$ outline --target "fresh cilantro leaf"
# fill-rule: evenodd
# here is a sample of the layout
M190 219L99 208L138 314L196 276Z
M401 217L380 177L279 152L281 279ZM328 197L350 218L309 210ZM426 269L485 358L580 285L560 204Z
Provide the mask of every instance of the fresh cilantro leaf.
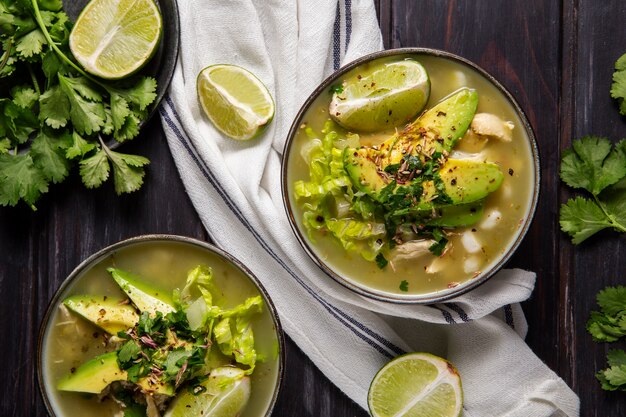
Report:
M59 86L54 86L40 96L40 108L39 119L43 121L49 126L56 129L66 126L70 116L70 102Z
M111 93L111 112L113 124L115 130L120 130L124 126L126 118L130 115L130 111L127 100L120 95L116 93Z
M408 292L409 286L409 285L408 281L404 280L402 280L399 286L399 289L404 292Z
M16 50L22 57L26 58L30 58L34 56L42 53L43 47L46 43L45 37L42 31L38 29L32 31L18 39L15 46Z
M35 138L31 146L31 154L35 165L39 168L46 178L54 183L59 183L69 174L69 163L65 156L65 152L62 140L58 138L54 138L48 135L44 131L40 131L39 135Z
M32 88L21 86L22 87L17 87L12 90L12 94L14 98L13 101L17 106L25 109L33 106L38 100L39 96Z
M38 0L39 7L43 10L45 10L53 12L57 12L61 10L63 6L63 4L61 0Z
M11 148L11 143L9 139L7 138L0 140L0 155L8 153Z
M626 54L624 54L616 61L615 66L615 71L613 75L613 81L610 92L611 96L618 101L620 108L620 112L622 115L626 115L626 104L624 100L626 97Z
M121 368L122 369L126 369L132 366L132 362L138 357L141 351L141 348L138 343L133 340L128 340L122 347L118 352L118 362Z
M128 193L138 190L143 183L143 178L145 174L143 167L151 162L147 158L139 156L119 153L111 150L105 147L107 155L111 162L113 169L115 188L117 194Z
M569 200L566 204L561 206L560 213L560 221L561 229L572 237L572 242L578 244L599 231L612 226L600 207L594 201L588 200L582 197L577 197Z
M377 266L381 269L385 268L388 264L388 261L382 253L378 253L376 256L375 261Z
M77 132L72 132L72 138L71 145L67 149L65 155L67 159L73 159L78 157L82 157L95 148L95 144L87 141L82 138Z
M24 143L28 140L30 136L39 126L37 118L31 110L19 107L12 100L4 99L0 99L0 136L4 136L20 144Z
M593 200L579 197L570 200L561 206L560 215L560 221L561 229L572 237L573 243L578 244L599 231L609 227L619 232L626 232L626 143L624 139L613 147L608 139L595 137L586 137L574 142L573 149L565 152L561 164L561 179L572 187L585 189L593 195Z
M104 124L106 116L102 103L92 101L84 96L97 97L91 94L94 92L86 89L82 83L78 83L71 79L59 74L58 76L61 88L69 100L70 106L70 118L75 129L81 134L85 134L90 135L99 131Z
M609 366L626 366L626 352L623 351L625 350L617 349L613 349L608 352L607 357L608 362Z
M441 256L443 253L447 244L448 240L444 238L439 241L434 243L428 248L430 252L436 256Z
M99 149L94 155L80 161L80 174L84 185L88 188L97 188L109 178L110 167L107 155L103 149Z
M587 136L573 142L572 149L565 151L562 159L560 173L561 179L572 188L582 188L590 192L594 195L598 195L603 189L617 182L626 175L626 154L623 150L623 146L619 145L613 148L609 140L605 138L591 136Z
M139 119L133 111L126 118L121 128L115 131L114 138L119 142L123 142L134 138L139 134L139 130L140 118Z
M151 77L141 77L135 84L128 88L115 88L109 87L108 90L112 96L115 94L120 96L125 99L129 103L131 103L137 106L139 110L144 111L156 98L156 91L157 83L155 79Z
M103 99L102 96L93 84L93 83L86 78L82 77L77 77L73 78L63 77L64 84L70 86L72 90L79 94L82 97L87 100L94 102L102 102Z
M34 209L34 204L41 194L48 190L48 184L40 170L36 167L32 158L29 154L18 155L0 154L0 205L16 205L21 198Z
M596 295L597 302L604 314L614 316L622 311L626 311L626 287L622 286L617 286L615 287L607 287L601 291Z
M611 367L603 371L605 377L609 384L618 387L626 384L626 366L611 366Z

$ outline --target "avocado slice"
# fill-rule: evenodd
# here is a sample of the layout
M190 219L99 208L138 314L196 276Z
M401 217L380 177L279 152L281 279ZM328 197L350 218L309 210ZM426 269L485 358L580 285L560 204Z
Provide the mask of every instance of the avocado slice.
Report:
M406 155L419 155L423 160L425 155L431 155L435 152L449 152L468 129L470 125L478 104L478 96L476 92L467 88L462 88L422 114L419 118L402 131L397 133L377 147L351 148L346 148L344 152L344 166L353 183L357 188L373 197L390 182L382 172L387 165L400 163Z
M173 305L173 301L168 293L143 282L140 277L129 272L116 268L111 267L106 270L111 274L113 278L120 287L127 295L141 312L147 312L153 316L159 311L164 315L177 311Z
M390 139L387 145L380 145L381 152L387 151L386 157L382 162L384 166L401 162L402 158L407 154L416 155L431 155L435 152L451 151L461 137L463 137L470 125L475 114L478 104L478 95L474 89L462 88L441 101L436 105L422 114L416 121Z
M428 226L441 227L463 227L470 226L478 222L482 217L484 210L484 205L482 200L474 203L445 206L436 210L435 217L429 218L424 224Z
M503 180L504 176L498 165L493 163L464 160L449 159L439 170L440 177L445 187L445 193L450 197L452 205L465 204L484 199L488 195L498 189ZM438 206L430 200L438 193L432 180L423 183L423 192L422 197L416 208L419 210L425 210L435 208Z
M85 363L79 367L72 373L68 374L59 380L56 388L62 391L68 391L90 393L96 394L101 392L111 383L115 381L123 381L127 379L127 373L120 369L117 363L117 352L111 352L99 356Z
M452 200L451 204L465 204L484 199L490 193L498 189L502 182L504 177L498 165L492 163L469 160L448 159L438 172L444 184L446 193ZM344 151L344 163L346 171L357 189L371 196L375 201L380 201L380 191L391 182L391 178L382 173L373 161L359 157L359 149L354 152ZM423 185L424 190L421 200L416 207L417 210L430 210L436 207L431 201L437 192L432 181L426 181Z
M117 381L127 381L127 372L120 369L117 360L117 352L114 351L98 356L83 364L73 372L68 374L59 380L57 385L57 389L64 391L78 392L96 394L100 393L111 383ZM138 380L138 384L144 392L157 393L170 396L174 396L174 390L172 386L163 382L154 383L147 378Z
M116 334L120 331L124 331L136 325L139 319L139 317L134 307L127 304L123 304L124 300L119 298L115 298L104 296L77 295L66 298L63 303L66 307L105 331L111 334Z

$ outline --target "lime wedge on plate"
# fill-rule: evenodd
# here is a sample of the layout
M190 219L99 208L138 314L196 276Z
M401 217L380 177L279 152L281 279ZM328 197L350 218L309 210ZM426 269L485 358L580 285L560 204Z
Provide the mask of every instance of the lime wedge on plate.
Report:
M106 79L117 79L125 77L141 69L153 55L157 48L162 32L162 19L159 9L153 0L91 0L80 14L70 35L69 43L72 53L87 72Z
M249 400L251 387L250 378L246 376L244 371L235 367L222 367L213 369L208 378L201 385L205 390L196 395L188 390L183 390L178 395L163 417L186 417L191 416L214 417L236 417L240 415Z
M412 60L405 60L397 62L376 65L370 69L359 72L344 81L343 85L333 95L329 108L329 113L336 122L350 130L369 132L379 131L404 124L415 118L427 103L430 93L430 79L425 69L419 62Z
M268 90L263 83L248 70L234 65L219 64L207 67L200 72L197 79L197 91L200 102L205 113L217 129L229 137L236 140L248 140L258 136L271 121L275 112L274 102Z
M452 364L442 358L426 353L410 353L396 358L383 367L377 374L371 383L368 394L368 403L370 411L373 417L458 417L462 412L463 396L460 376Z

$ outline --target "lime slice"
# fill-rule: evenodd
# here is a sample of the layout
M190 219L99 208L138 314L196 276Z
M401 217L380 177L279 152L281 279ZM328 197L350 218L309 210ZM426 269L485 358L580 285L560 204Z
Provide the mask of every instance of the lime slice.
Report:
M72 53L87 72L106 79L117 79L125 77L141 69L153 55L157 48L162 32L162 18L158 8L153 0L91 0L80 14L70 35L69 43Z
M329 113L334 120L347 129L368 132L378 131L401 125L410 121L426 106L430 93L430 82L429 77L424 67L416 61L410 60L405 60L397 62L380 64L368 70L360 71L344 81L342 87L336 87L331 102L329 108Z
M197 77L197 89L200 102L205 113L217 129L229 137L236 140L249 140L259 135L270 122L274 115L274 102L268 90L262 82L246 69L234 65L218 64L203 69Z
M244 371L235 367L219 367L211 371L208 379L200 385L206 390L196 395L185 389L178 395L163 417L186 417L191 416L214 417L236 417L240 415L249 400L251 387L250 378L246 376Z
M370 385L368 396L368 403L370 411L373 417L459 417L462 411L463 397L460 376L452 364L443 359L427 353L410 353L396 358L383 367L377 374Z

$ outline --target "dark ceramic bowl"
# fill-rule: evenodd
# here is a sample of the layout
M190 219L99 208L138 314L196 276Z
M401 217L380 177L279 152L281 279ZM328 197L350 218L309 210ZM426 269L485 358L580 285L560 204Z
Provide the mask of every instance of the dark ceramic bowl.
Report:
M377 52L358 59L341 68L322 82L306 101L296 116L288 135L282 157L282 187L283 201L292 229L303 248L314 262L332 279L349 289L363 296L386 302L411 304L426 304L439 302L453 298L472 290L488 280L505 265L519 246L530 227L537 205L540 183L540 168L538 151L533 131L522 109L510 93L492 76L476 64L461 57L444 51L424 48L403 48ZM453 288L424 294L402 294L386 292L363 284L346 273L340 273L321 256L309 239L297 216L296 204L291 192L289 172L290 160L300 157L293 149L295 140L309 110L319 96L328 92L329 87L340 82L345 75L359 66L381 59L396 58L400 59L413 58L418 60L425 56L452 61L480 75L499 91L510 104L519 119L528 139L528 145L532 160L532 189L527 211L523 221L508 247L495 261L491 261L489 268L482 271L475 277Z
M72 417L77 414L64 414L58 411L52 398L52 391L56 388L46 381L49 372L44 364L46 343L50 332L50 326L63 299L70 295L74 295L77 287L80 288L82 278L89 271L96 268L101 269L111 264L115 257L125 256L137 256L137 250L141 251L141 256L158 256L157 252L167 252L153 244L176 245L169 247L188 252L195 251L197 255L206 256L213 260L214 264L209 266L225 269L225 274L237 274L248 280L263 298L270 317L270 322L275 332L278 346L276 380L273 386L265 386L266 393L262 395L262 402L267 405L264 416L270 416L277 399L283 379L285 363L285 352L283 332L276 309L267 292L258 279L244 265L231 255L216 247L205 242L186 237L171 235L144 235L119 242L103 249L92 255L77 266L61 285L50 302L43 318L39 333L37 363L37 372L40 391L49 414L54 417Z
M139 125L141 129L155 113L168 88L173 76L179 51L180 35L180 25L177 2L176 0L155 0L160 9L163 21L163 28L161 41L155 54L152 58L141 70L138 74L154 77L157 82L157 97L150 107L148 118ZM72 21L75 21L89 0L63 0L64 9ZM114 149L120 145L116 140L111 139L107 141L107 146Z

